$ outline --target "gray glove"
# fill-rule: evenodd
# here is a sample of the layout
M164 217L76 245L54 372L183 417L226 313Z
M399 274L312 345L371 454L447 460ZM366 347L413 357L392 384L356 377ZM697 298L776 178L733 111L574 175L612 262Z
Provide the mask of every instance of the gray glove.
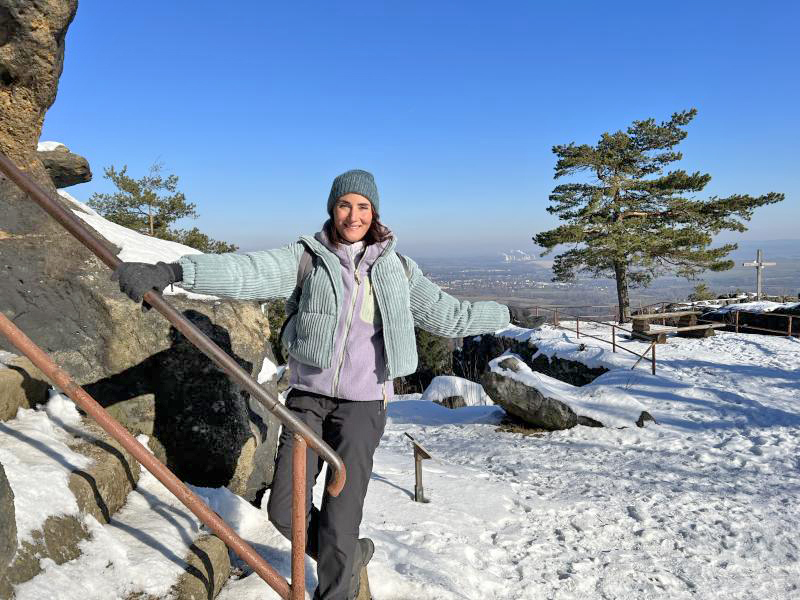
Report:
M111 279L119 282L120 290L135 302L141 302L145 293L154 288L160 292L169 285L182 280L183 276L182 268L179 263L171 263L159 262L154 265L146 263L134 262L123 262L112 274ZM145 302L142 309L150 308Z

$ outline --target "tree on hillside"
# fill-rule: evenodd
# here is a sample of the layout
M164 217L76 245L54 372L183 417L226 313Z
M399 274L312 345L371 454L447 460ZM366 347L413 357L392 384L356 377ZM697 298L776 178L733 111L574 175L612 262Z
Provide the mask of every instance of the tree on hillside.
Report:
M688 296L688 300L692 302L706 301L715 299L716 297L712 290L708 286L705 282L700 282L694 287L692 292Z
M172 229L172 224L180 218L198 218L195 204L187 202L184 194L177 190L178 177L172 174L162 175L163 164L157 162L151 166L148 174L136 180L128 174L126 165L118 171L113 165L104 169L104 177L113 183L118 191L111 194L94 193L87 203L108 220L146 235L178 242L205 252L215 253L235 251L237 246L213 239L196 228L190 230Z
M554 258L554 281L571 281L579 273L616 279L620 322L628 322L630 315L628 286L646 286L656 277L669 272L691 279L704 270L722 271L735 265L725 256L737 247L735 243L710 248L714 235L724 230L743 232L755 208L783 200L783 194L773 192L757 197L737 194L724 198L697 199L693 195L703 190L711 177L700 172L688 173L683 170L663 171L669 164L682 159L682 154L673 148L688 135L684 129L696 114L696 109L674 113L670 120L657 124L654 119L635 121L625 132L603 133L596 145L557 145L552 148L558 158L554 178L577 174L586 175L582 181L558 185L552 190L548 211L567 223L535 235L532 239L548 253L560 244L571 244L569 248Z

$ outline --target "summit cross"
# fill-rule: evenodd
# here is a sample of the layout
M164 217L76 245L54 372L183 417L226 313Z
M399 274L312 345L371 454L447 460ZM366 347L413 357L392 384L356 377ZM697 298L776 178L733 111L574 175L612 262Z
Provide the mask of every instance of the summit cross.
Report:
M764 267L769 266L775 266L776 262L764 262L763 257L762 250L758 248L756 261L746 262L742 263L742 266L756 267L757 271L757 300L761 300L762 294L762 281L763 277L762 275Z

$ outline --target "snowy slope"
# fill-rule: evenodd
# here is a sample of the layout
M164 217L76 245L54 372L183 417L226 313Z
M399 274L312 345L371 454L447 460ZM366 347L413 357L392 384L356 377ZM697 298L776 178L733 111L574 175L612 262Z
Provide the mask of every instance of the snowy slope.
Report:
M385 435L377 452L361 533L376 540L376 553L370 566L370 580L375 600L655 598L787 599L800 596L800 551L796 533L800 523L800 447L800 340L726 332L707 339L677 339L659 347L658 374L622 363L593 383L606 394L629 394L660 422L647 428L580 428L526 437L496 430L502 411L492 405L450 410L427 401L408 399L390 404ZM112 532L97 532L94 540L107 556L116 589L136 589L142 585L139 565L148 559L159 565L182 555L181 535L196 534L194 518L150 486L142 488L151 500L153 528L139 538L152 540L134 552L112 544ZM110 599L108 581L100 581L99 550L87 548L84 563L53 566L29 584L27 598L38 598L48 590L53 598ZM285 574L289 573L288 545L267 521L265 513L222 490L199 490ZM435 456L424 464L424 485L431 504L413 503L413 460L405 430L423 443ZM277 597L253 574L227 583L222 599L251 600ZM569 336L547 327L535 335L538 347L571 355ZM596 345L584 351L595 363L612 365L627 360ZM308 559L307 583L315 585L313 563ZM621 342L642 352L646 343Z

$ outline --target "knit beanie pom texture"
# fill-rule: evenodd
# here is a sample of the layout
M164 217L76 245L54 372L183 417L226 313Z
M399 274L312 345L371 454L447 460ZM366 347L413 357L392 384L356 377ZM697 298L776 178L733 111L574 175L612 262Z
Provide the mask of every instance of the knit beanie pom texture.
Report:
M334 179L328 200L328 213L331 215L335 201L342 196L349 193L355 193L366 197L371 203L375 212L379 212L379 196L373 175L365 170L355 169L344 172Z

